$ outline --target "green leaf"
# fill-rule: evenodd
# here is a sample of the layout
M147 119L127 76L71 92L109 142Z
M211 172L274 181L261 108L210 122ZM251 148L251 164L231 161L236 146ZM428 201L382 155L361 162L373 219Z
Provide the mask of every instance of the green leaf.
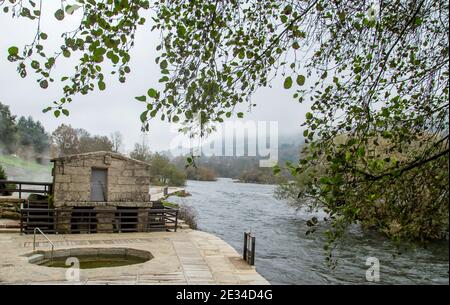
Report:
M31 66L32 68L37 70L38 68L39 70L40 65L38 61L34 60L31 62Z
M423 20L421 18L417 17L414 18L414 23L416 26L420 26L423 22Z
M69 116L69 111L66 109L62 109L62 113L66 116Z
M314 118L313 117L312 113L308 112L306 114L306 119L310 120L310 119Z
M238 118L243 118L244 114L242 112L238 112L237 114Z
M155 89L151 88L150 88L147 93L148 93L148 96L152 98L156 98L157 94L157 91Z
M287 15L288 15L292 13L292 6L290 5L288 5L284 8L283 13Z
M273 172L274 175L278 175L281 171L280 167L277 165L275 167L274 165Z
M363 157L365 153L365 151L364 147L360 146L357 150L357 154L359 157Z
M147 115L148 111L145 111L141 113L140 118L141 122L144 123L147 119Z
M76 4L72 5L65 6L67 7L65 9L66 13L69 13L67 14L72 15L75 11L81 7L82 6L80 6Z
M160 64L160 68L162 69L166 69L168 65L167 61L165 60L163 60Z
M60 110L55 110L54 113L54 115L57 119L60 115Z
M39 82L41 88L43 89L47 89L48 87L48 81L44 79L45 80L41 80L40 83Z
M359 74L362 70L363 69L359 66L357 66L353 69L354 73Z
M321 177L319 180L320 183L323 184L331 184L331 181L328 177L324 176L325 177Z
M186 31L185 26L184 28L181 24L179 27L178 25L177 32L178 36L183 37L185 36Z
M144 95L140 96L134 98L139 101L144 102L146 101L146 96Z
M350 161L352 156L350 152L348 151L346 151L345 155L345 159L347 162Z
M299 86L303 86L305 83L305 76L303 75L298 75L296 81Z
M16 56L18 53L19 49L17 47L13 46L9 48L8 51L9 55L14 56Z
M120 59L117 55L113 54L111 57L111 61L115 64L116 64L118 63Z
M54 15L56 19L60 21L64 19L64 11L62 9L58 9L55 13Z
M286 89L290 89L292 87L292 83L293 83L292 79L290 76L286 78L284 82L284 88Z
M103 91L104 89L105 91L106 85L103 81L99 81L98 84L99 90Z

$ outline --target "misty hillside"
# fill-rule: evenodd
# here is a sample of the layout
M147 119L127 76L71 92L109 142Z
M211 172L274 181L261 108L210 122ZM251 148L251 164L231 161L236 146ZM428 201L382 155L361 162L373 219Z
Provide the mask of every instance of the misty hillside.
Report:
M51 164L43 165L34 161L28 161L20 158L20 157L12 155L0 155L0 165L4 168L9 180L22 180L26 181L47 182L51 181Z

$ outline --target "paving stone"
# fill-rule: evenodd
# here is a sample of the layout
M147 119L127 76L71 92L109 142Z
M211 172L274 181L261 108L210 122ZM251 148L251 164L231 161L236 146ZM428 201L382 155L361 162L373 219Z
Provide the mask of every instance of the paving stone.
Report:
M14 283L19 284L52 284L73 285L92 284L99 285L120 284L124 285L145 284L157 285L162 284L190 284L194 285L209 284L269 284L266 280L256 272L255 268L247 265L233 248L220 239L208 233L192 230L180 230L176 232L161 232L141 233L54 235L49 236L54 244L56 250L79 248L95 253L97 248L109 248L112 254L117 247L149 251L155 257L151 260L141 264L109 268L101 268L80 270L80 282L75 283L66 281L66 268L52 268L28 263L28 257L22 255L32 253L33 241L33 235L7 234L0 234L1 249L0 256L0 284ZM37 245L38 250L50 250L48 242L40 241Z

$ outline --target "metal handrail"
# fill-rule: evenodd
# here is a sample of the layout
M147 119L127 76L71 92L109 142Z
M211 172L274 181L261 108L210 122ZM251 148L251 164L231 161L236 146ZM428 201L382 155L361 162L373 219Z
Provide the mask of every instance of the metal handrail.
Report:
M44 234L40 228L36 227L34 229L33 246L33 251L35 251L36 247L36 231L39 231L47 240L51 245L52 246L51 255L51 259L53 259L54 245L50 239Z

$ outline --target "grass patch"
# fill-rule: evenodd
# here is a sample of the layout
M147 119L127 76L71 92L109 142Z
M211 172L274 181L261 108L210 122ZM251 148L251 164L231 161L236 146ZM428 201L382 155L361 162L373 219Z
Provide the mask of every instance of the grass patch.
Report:
M179 197L186 197L191 196L191 194L184 190L180 191L178 191L172 194L171 195Z
M43 165L38 163L34 161L30 161L24 160L18 157L16 157L9 155L0 155L0 164L1 164L6 167L15 167L22 168L27 170L43 172L41 171L51 171L51 165Z
M174 208L179 208L179 205L175 203L170 202L165 200L163 200L162 203L165 207Z

